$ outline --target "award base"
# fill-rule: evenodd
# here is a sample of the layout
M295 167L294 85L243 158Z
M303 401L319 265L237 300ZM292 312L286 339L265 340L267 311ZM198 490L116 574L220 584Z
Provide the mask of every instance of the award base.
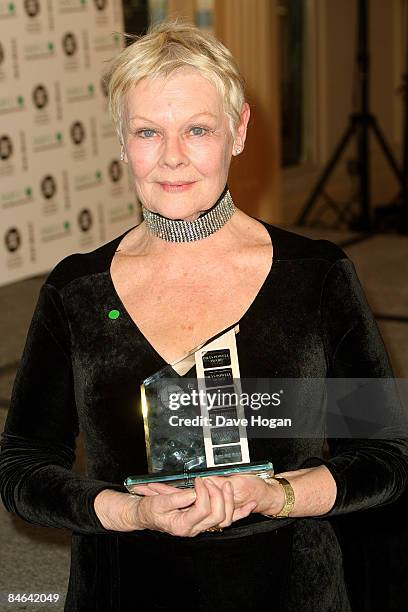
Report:
M234 465L230 465L222 467L212 467L200 470L191 470L180 473L159 473L144 475L129 476L125 481L124 485L131 494L140 494L133 488L137 485L141 485L158 482L164 483L179 488L193 488L195 477L224 476L229 476L239 474L245 474L254 475L260 478L265 479L273 477L274 473L273 464L268 461L263 462L253 462L245 464Z

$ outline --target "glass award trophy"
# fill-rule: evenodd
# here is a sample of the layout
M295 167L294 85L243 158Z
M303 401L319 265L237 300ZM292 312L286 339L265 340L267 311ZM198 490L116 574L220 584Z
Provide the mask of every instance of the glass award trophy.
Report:
M132 494L135 485L153 482L163 482L180 488L193 487L194 478L214 475L253 474L265 479L274 475L271 461L255 462L250 461L244 409L240 404L241 390L240 375L235 335L239 332L239 325L234 325L201 345L186 355L144 380L141 386L141 408L143 417L148 467L148 474L127 477L124 484ZM185 376L193 371L193 376Z

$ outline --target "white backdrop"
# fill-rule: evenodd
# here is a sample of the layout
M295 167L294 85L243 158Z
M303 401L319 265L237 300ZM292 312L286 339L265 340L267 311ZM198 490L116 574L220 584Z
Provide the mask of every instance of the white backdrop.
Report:
M101 79L107 63L122 47L123 20L121 0L0 0L0 285L49 270L68 253L90 251L139 222L140 214L135 197L129 186L126 168L119 160L119 145L107 112L107 102Z

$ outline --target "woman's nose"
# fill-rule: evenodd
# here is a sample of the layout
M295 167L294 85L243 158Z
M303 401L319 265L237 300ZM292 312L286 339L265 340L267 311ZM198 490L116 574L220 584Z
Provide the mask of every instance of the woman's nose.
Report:
M161 159L161 164L170 167L175 168L182 164L185 165L188 163L188 158L185 151L184 146L179 136L173 136L171 137L167 137L164 141L162 154Z

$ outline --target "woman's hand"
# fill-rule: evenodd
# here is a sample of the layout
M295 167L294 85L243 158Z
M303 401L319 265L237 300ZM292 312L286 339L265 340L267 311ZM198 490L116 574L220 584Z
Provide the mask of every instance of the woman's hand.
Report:
M196 478L194 490L182 490L159 483L135 486L135 490L145 497L139 497L106 489L100 492L95 498L94 505L97 516L105 529L126 532L135 530L148 529L160 531L183 537L192 537L212 527L227 527L233 522L250 514L254 507L254 503L241 504L239 508L235 507L233 490L230 483L226 479L217 486L208 478L204 479Z
M293 489L295 497L295 504L290 513L290 517L320 516L330 511L335 503L337 494L337 486L332 474L325 465L314 467L278 473L279 475L288 479ZM265 481L256 476L247 474L248 475L235 475L228 477L210 477L218 486L227 479L231 484L234 492L234 504L237 509L251 501L255 504L252 512L272 516L279 513L283 508L285 500L284 490L277 480L269 479Z
M234 504L236 509L242 508L251 503L253 506L253 513L277 514L283 508L285 499L284 491L279 483L273 480L265 481L257 476L248 474L242 475L237 474L227 477L211 477L214 482L217 486L221 487L225 481L230 482L233 490Z
M228 482L232 486L234 510L233 522L248 515L247 507L252 506L251 512L274 514L279 512L282 508L284 504L284 493L282 488L277 481L269 480L267 484L263 479L253 475L245 474L247 475L235 475L227 477L223 476L212 476L209 478L204 478L204 482L211 481L222 491ZM138 489L140 493L147 496L151 496L159 494L169 494L178 491L177 488L161 483L152 483L147 485L140 485ZM245 509L243 514L241 517L241 509Z
M145 497L141 498L110 490L104 490L95 498L95 509L100 520L105 528L120 531L128 531L145 528L166 531L175 535L193 536L213 526L225 527L253 512L271 516L279 513L284 506L285 496L283 488L276 480L265 481L256 476L247 474L226 477L216 476L195 480L195 490L180 490L174 487L160 483L138 486L137 491ZM318 467L306 468L279 474L289 480L295 494L295 504L290 517L320 516L329 512L335 503L337 492L336 482L328 468L323 465Z
M238 509L234 503L234 494L231 484L227 479L217 485L209 478L196 478L194 484L194 490L182 490L159 483L138 486L134 489L145 496L139 501L133 514L133 520L143 529L150 529L169 533L173 535L185 537L193 537L212 527L227 527L233 522L250 514L254 507L254 502L242 503ZM127 521L132 522L132 512Z

